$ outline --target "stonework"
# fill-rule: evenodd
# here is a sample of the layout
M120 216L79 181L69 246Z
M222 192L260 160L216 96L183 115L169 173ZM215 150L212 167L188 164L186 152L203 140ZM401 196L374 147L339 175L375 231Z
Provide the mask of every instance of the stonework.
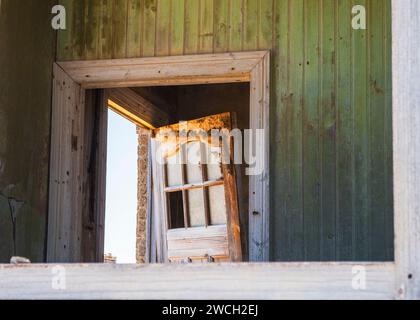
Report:
M145 263L146 253L146 221L148 206L147 179L148 181L148 152L150 135L150 131L141 127L137 127L138 141L138 194L137 211L136 254L136 259L137 263Z

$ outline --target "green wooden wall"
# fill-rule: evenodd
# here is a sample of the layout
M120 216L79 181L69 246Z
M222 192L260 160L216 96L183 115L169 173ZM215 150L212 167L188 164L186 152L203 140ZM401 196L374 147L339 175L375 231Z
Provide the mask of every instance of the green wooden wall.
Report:
M35 262L43 262L45 256L49 155L52 66L55 56L55 33L50 26L51 9L56 0L0 0L0 7L0 263L9 262L12 255L24 256Z
M272 52L271 152L272 260L393 260L391 91L390 0L90 0L61 0L68 12L68 31L59 31L58 46L58 60L97 59L172 55L268 49ZM351 25L351 7L356 4L366 5L368 30L352 30Z

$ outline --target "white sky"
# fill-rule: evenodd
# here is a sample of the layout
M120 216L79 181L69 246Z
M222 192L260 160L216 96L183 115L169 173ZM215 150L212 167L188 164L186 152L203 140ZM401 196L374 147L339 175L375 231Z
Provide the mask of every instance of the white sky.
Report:
M137 198L137 149L138 143L135 125L109 109L108 114L108 142L106 196L105 235L105 254L111 253L112 255L117 257L117 263L136 263L136 230Z

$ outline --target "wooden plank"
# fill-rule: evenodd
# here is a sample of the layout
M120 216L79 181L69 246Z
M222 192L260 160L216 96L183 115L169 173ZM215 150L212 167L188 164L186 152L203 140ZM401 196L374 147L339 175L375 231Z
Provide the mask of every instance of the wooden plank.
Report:
M254 172L248 169L249 179L249 252L250 261L268 261L270 249L269 237L270 213L270 195L269 191L270 167L269 152L270 148L269 139L270 134L269 125L269 118L270 80L269 76L270 64L270 56L268 53L264 58L252 72L251 77L250 110L250 126L256 136L251 138L253 139L254 156L258 157L259 161L253 168ZM259 138L256 131L258 129L263 129L263 136Z
M144 0L143 16L143 30L146 30L142 33L143 35L142 44L142 56L147 57L155 55L156 39L155 40L156 34L156 20L157 4L157 0Z
M164 84L174 83L175 84L217 82L249 81L249 73L258 62L265 54L265 52L246 52L242 53L235 53L212 55L180 56L157 58L123 59L66 62L59 63L77 83L81 83L83 88L99 88L125 86ZM204 63L210 61L210 64Z
M229 43L228 44L229 26L229 1L221 0L215 0L214 3L214 42L213 46L214 48L214 52L227 52Z
M230 0L230 9L229 7L230 14L230 20L229 43L229 51L241 51L243 48L243 44L244 22L244 13L243 9L244 7L243 0Z
M258 1L254 0L243 0L244 16L244 20L243 33L244 31L243 40L243 50L257 50L258 46L258 24L259 14Z
M129 113L134 115L142 120L142 122L146 122L142 125L147 125L152 126L152 128L168 124L169 119L169 115L149 101L145 99L133 90L128 88L114 88L112 89L108 89L106 90L110 100L117 104ZM116 112L120 112L117 109Z
M221 180L208 180L201 183L200 182L173 186L167 187L163 190L166 192L176 192L185 190L189 190L207 188L213 186L223 185L225 181Z
M258 33L257 37L258 41L258 49L268 49L272 47L273 43L273 29L274 17L275 17L273 8L274 8L274 0L258 0L258 15L259 13L258 20Z
M369 139L365 138L369 136L368 107L367 108L368 99L368 63L367 59L368 41L367 30L358 30L353 36L353 55L353 82L352 99L354 108L354 183L356 187L354 193L355 200L354 233L354 259L360 261L368 261L370 258L368 237L369 239L369 222L368 217L370 213L369 204L370 193L368 173L369 149ZM366 7L368 1L364 0L356 3Z
M59 0L59 4L64 6L66 9L67 18L66 21L66 29L58 31L57 36L57 59L62 61L71 60L73 57L73 47L72 43L74 35L73 34L73 20L74 0Z
M225 199L227 212L228 240L229 254L231 262L238 262L242 261L241 233L240 226L239 215L238 196L236 182L236 175L234 166L231 162L231 164L222 164L222 170L224 179Z
M351 16L347 13L351 11L352 7L350 2L339 2L336 9L338 22L336 34L337 70L337 120L336 143L337 147L336 170L337 195L336 202L337 209L336 222L336 259L339 261L351 261L353 257L353 237L354 191L353 179L354 175L353 166L354 162L353 141L353 103L351 99L352 85L352 74L351 38L354 32L351 26Z
M172 241L179 240L192 239L200 237L207 237L205 238L214 237L219 237L226 236L227 232L226 225L212 225L214 226L202 227L197 227L191 228L187 231L184 229L174 229L168 230L167 235L167 239Z
M368 33L370 37L369 77L368 87L370 120L370 131L369 135L370 153L369 173L370 195L370 212L376 212L369 216L370 222L370 245L371 259L377 261L383 261L388 259L385 255L386 251L383 246L386 235L384 235L385 229L386 196L385 173L384 135L385 129L384 118L385 95L384 54L383 39L384 35L383 31L383 6L382 1L371 0L368 5L369 18L370 24L369 23Z
M199 53L209 53L213 52L214 27L214 14L213 12L214 0L196 0L200 2L200 7L199 26Z
M289 7L290 21L294 22L289 27L289 55L290 71L288 79L288 85L290 97L290 102L287 108L287 117L289 122L288 149L288 167L289 171L288 188L289 199L287 217L287 226L283 231L287 232L287 242L283 248L287 253L289 261L303 261L304 246L303 224L304 220L302 183L303 177L301 168L303 167L302 150L303 133L302 132L302 105L304 97L303 86L303 70L304 58L303 54L304 50L303 27L303 0L290 1Z
M144 31L143 26L143 9L142 0L128 0L127 25L127 58L134 57L140 57L142 54L142 36Z
M100 34L100 40L99 57L97 58L103 59L107 59L112 58L113 54L114 33L113 32L113 0L107 0L105 1L101 1L102 5L101 6L101 11Z
M76 36L73 37L72 46L72 59L81 60L86 59L85 40L86 32L88 27L85 23L85 1L81 0L74 0L73 8L72 25L72 31Z
M153 203L153 189L152 160L151 152L152 152L150 140L149 137L148 150L148 159L147 157L148 162L147 171L148 169L147 175L148 179L147 184L147 195L148 193L147 202L146 225L145 224L146 232L146 246L145 259L145 263L151 263L156 261L154 260L153 247L154 239L152 225Z
M170 31L169 54L172 55L179 55L183 54L184 50L184 38L185 16L185 0L171 0L170 26Z
M208 180L208 170L207 166L208 152L208 145L206 145L202 143L200 143L200 161L201 177L203 182L209 181ZM205 215L205 225L206 227L210 225L211 223L210 209L209 198L209 189L207 188L202 188L203 194L204 203Z
M420 2L413 0L408 1L392 1L392 45L393 51L392 55L393 105L393 155L394 159L395 239L396 287L401 299L420 299L420 217L419 213L420 189L420 164L419 160L420 140L420 92L420 63L419 56L420 40L418 36L420 32Z
M167 206L166 199L163 198L163 188L161 175L162 173L162 166L158 164L155 158L159 147L157 139L151 139L151 149L152 165L153 187L153 204L152 227L153 228L152 235L153 233L152 240L156 244L152 246L156 248L156 263L162 263L167 262L167 249L166 245L167 217L165 216L167 211Z
M272 156L271 160L278 166L273 175L273 182L271 191L272 195L271 200L273 204L273 219L272 217L273 230L271 239L273 259L277 261L283 261L287 260L287 255L283 248L287 238L287 232L283 232L282 226L286 225L289 199L288 184L288 168L287 164L288 150L287 140L289 132L289 127L290 123L287 119L288 104L290 103L290 95L288 91L288 77L289 71L288 56L289 52L288 41L288 31L289 18L288 11L289 1L275 1L275 14L276 18L275 29L275 48L273 49L274 61L273 65L275 69L273 77L274 82L275 98L271 122L273 135L272 139L276 142L277 146L272 152Z
M128 4L128 0L113 0L112 26L113 35L112 52L112 58L122 58L126 57L127 51L127 20Z
M106 182L107 160L107 144L108 122L108 107L106 102L108 101L109 97L105 90L99 91L101 103L98 107L98 120L99 124L98 133L97 166L97 171L95 195L95 211L97 216L96 231L96 242L97 246L96 255L96 261L100 263L103 259L105 240L105 226Z
M86 94L84 107L83 132L83 155L82 174L79 176L82 181L82 203L81 207L82 213L82 224L81 253L78 262L102 263L104 254L104 238L106 178L107 144L107 131L108 125L107 121L108 111L106 94L101 90L89 90Z
M157 0L157 7L156 24L155 55L158 56L168 56L170 52L170 30L171 8L172 0Z
M320 260L325 261L332 261L336 259L336 230L335 226L336 206L336 143L335 139L336 131L336 109L335 86L335 76L336 72L335 65L336 58L335 43L335 0L326 0L324 4L322 12L322 31L323 35L322 40L322 64L321 68L322 86L321 96L322 106L321 130L320 134L321 140L321 197L322 201L321 230L321 255Z
M182 189L183 214L184 214L184 227L186 228L190 227L190 216L189 197L189 193L186 189ZM180 162L181 170L181 182L184 187L187 183L187 168L186 151L185 149L186 145L181 143L180 148L180 158L181 164Z
M390 263L379 264L369 263L283 263L261 264L201 264L135 265L113 265L109 264L95 265L60 265L65 269L66 290L56 290L51 284L55 279L52 275L57 265L24 265L18 266L0 265L0 285L3 289L0 293L0 299L153 299L201 299L205 300L218 299L244 300L283 299L393 299L395 295L394 266ZM365 290L354 290L351 284L353 266L366 267L367 286Z
M385 255L389 261L394 261L394 252L395 248L394 243L394 211L393 176L393 150L392 109L392 28L391 3L388 1L384 7L384 46L383 44L384 52L385 101L385 109L384 122L385 130L384 135L385 175L384 184L386 185L385 192L385 232L386 238L384 242L384 247L386 251Z
M85 1L84 4L84 18L83 24L86 25L85 36L85 49L84 47L85 54L85 58L88 60L97 58L99 53L100 39L101 5L101 1L95 0L97 1Z
M184 54L191 54L198 53L199 49L199 19L200 1L196 0L185 0L185 12L184 43Z

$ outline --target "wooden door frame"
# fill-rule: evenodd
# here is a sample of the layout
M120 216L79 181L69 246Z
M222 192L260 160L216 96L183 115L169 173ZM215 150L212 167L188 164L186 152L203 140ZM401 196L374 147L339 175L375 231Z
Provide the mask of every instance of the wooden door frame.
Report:
M146 58L86 61L58 62L54 64L53 105L50 180L49 220L47 258L47 262L75 262L82 261L81 249L82 229L81 224L82 206L78 199L83 198L83 163L84 145L76 141L83 141L85 128L83 114L86 89L101 89L140 86L155 86L250 82L250 129L264 129L264 141L257 152L265 155L263 161L263 170L261 174L249 176L249 261L269 261L269 121L270 55L269 51L247 52ZM99 205L101 211L97 214L104 217L104 205ZM105 201L105 194L97 196L100 201ZM106 175L105 170L101 170L100 175ZM98 182L105 180L99 175ZM105 188L100 188L104 194Z
M347 262L291 263L204 265L190 265L180 266L168 265L128 266L98 265L61 265L59 270L56 265L32 265L22 266L0 265L0 288L0 298L32 299L36 298L137 299L420 299L420 178L420 107L420 63L418 56L420 45L420 2L416 0L392 0L392 32L393 128L394 196L395 262L369 263ZM58 271L65 270L67 287L62 290L56 290L51 286ZM353 276L363 271L366 276L366 287L352 287Z

